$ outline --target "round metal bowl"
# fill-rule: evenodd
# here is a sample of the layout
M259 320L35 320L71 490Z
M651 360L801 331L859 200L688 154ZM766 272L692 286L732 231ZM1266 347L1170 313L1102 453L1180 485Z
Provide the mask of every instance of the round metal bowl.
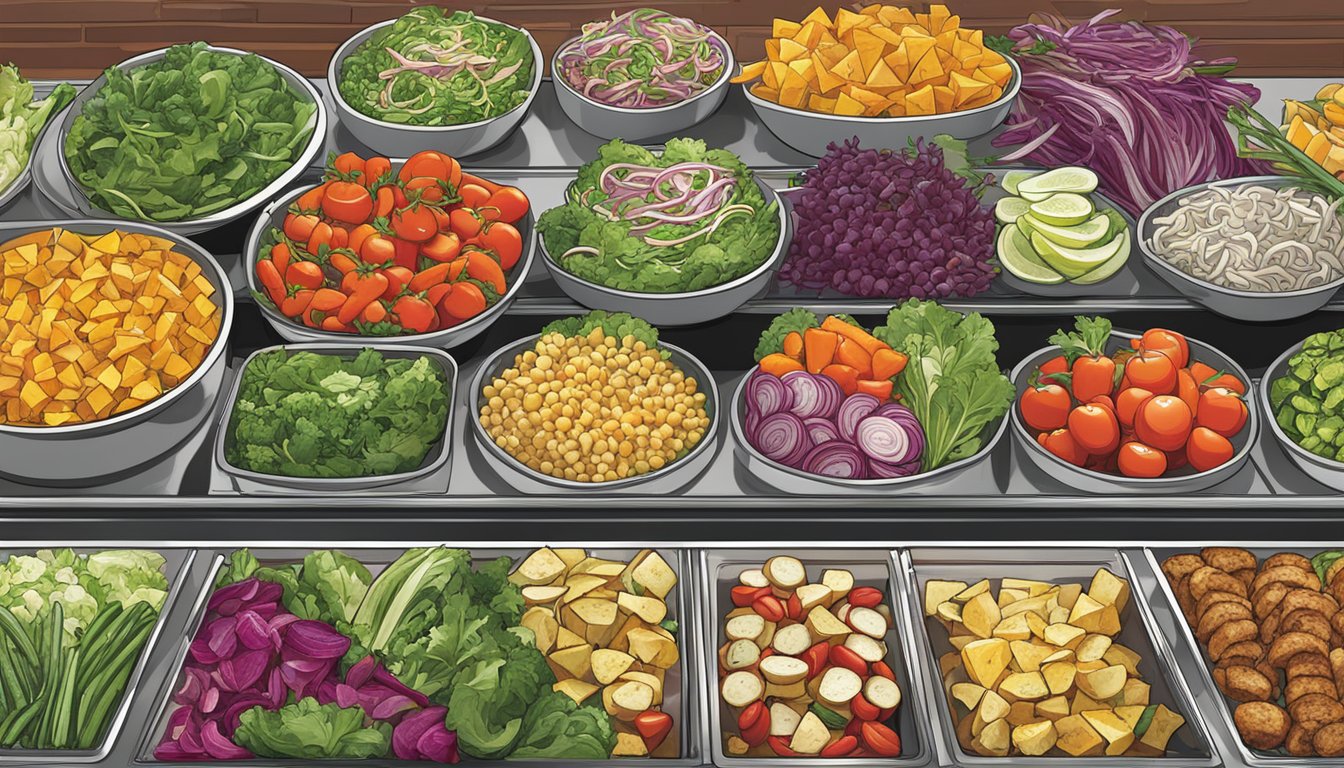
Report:
M710 418L710 424L702 439L682 457L660 469L620 480L600 483L582 482L553 477L527 467L494 443L480 422L480 410L487 403L482 393L486 384L512 365L517 355L534 348L540 333L519 340L501 349L481 364L472 380L469 418L472 432L487 464L515 489L528 494L552 494L558 491L605 494L610 493L627 493L643 495L663 495L676 492L690 483L707 468L714 458L721 418L714 378L702 362L681 348L659 341L659 348L670 353L670 359L689 377L695 378L698 390L706 395L705 408Z
M1270 400L1270 391L1273 381L1286 374L1289 360L1303 349L1303 342L1297 342L1270 364L1261 380L1257 395L1257 399L1268 429L1289 459L1302 471L1314 480L1334 490L1344 492L1344 464L1313 453L1303 448L1290 438L1277 422Z
M390 347L380 344L347 343L343 344L292 344L267 347L253 352L240 367L219 420L215 436L214 459L217 466L227 474L257 485L276 487L282 490L299 490L321 492L336 492L362 490L392 485L418 479L441 469L449 461L452 445L453 419L458 370L455 360L442 350L427 347L399 346ZM247 367L259 355L281 349L293 352L311 352L337 355L352 358L365 348L374 348L388 359L413 359L426 355L439 366L445 377L445 390L449 401L444 432L426 455L420 467L409 471L395 474L346 478L317 478L280 476L240 468L228 461L226 454L226 442L230 434L232 417Z
M1010 56L1005 59L1012 69L1012 77L1000 98L989 104L968 110L928 116L874 117L828 115L780 105L754 95L746 82L742 86L742 90L761 122L785 144L800 152L815 157L823 157L829 144L857 136L863 147L876 149L905 147L910 139L946 134L958 139L969 139L986 134L1001 124L1007 117L1020 90L1022 77L1019 66Z
M643 318L655 326L684 326L707 322L726 316L766 290L787 254L792 235L791 209L780 195L757 176L756 181L766 199L776 201L779 224L779 238L775 248L762 263L750 272L725 283L696 291L672 293L642 293L607 287L581 278L563 268L549 253L542 237L540 248L542 259L552 277L563 292L575 301L588 308L627 313Z
M921 492L939 490L961 481L964 472L980 465L991 455L1007 430L1008 420L1006 415L986 426L981 435L984 442L980 450L973 455L930 471L899 478L867 479L858 480L821 476L777 462L765 456L747 438L744 425L746 414L746 386L753 370L742 377L733 396L731 426L737 458L752 476L781 491L795 495L873 494L891 490L902 492Z
M38 143L34 141L28 161L20 173L10 184L8 188L0 191L0 212L20 196L30 185L32 179L31 168L35 151Z
M541 86L544 57L536 41L527 30L478 15L478 20L501 24L520 31L526 36L533 55L533 74L527 98L520 104L504 114L474 122L441 126L425 126L391 123L368 116L347 103L340 92L339 84L345 59L380 30L395 23L396 18L369 26L352 36L335 51L328 65L327 78L331 97L338 120L357 140L375 151L388 157L406 157L421 151L434 150L458 157L484 152L503 142L524 120Z
M1190 275L1159 257L1151 243L1156 229L1155 219L1172 213L1184 198L1210 188L1236 187L1245 184L1258 184L1275 188L1295 186L1292 180L1277 176L1259 176L1221 180L1194 185L1174 192L1157 201L1143 213L1138 223L1137 242L1149 267L1163 280L1185 296L1219 314L1233 319L1254 322L1270 322L1294 318L1310 314L1328 303L1344 283L1344 274L1329 283L1308 289L1285 292L1256 292L1223 287Z
M508 289L498 302L476 317L449 328L426 333L381 337L366 337L305 326L286 317L267 301L256 302L264 318L281 337L290 342L341 344L363 339L381 346L418 346L448 348L464 344L482 333L502 314L518 295L533 263L537 237L530 209L526 217L515 224L524 240L523 252L518 262L507 274ZM254 294L264 293L257 281L254 266L259 257L264 237L271 228L280 228L290 204L317 185L310 185L294 190L265 207L249 232L244 249L244 269L249 290ZM401 166L401 160L393 163L394 172Z
M117 229L171 239L177 250L197 262L215 290L211 299L222 314L219 335L200 364L183 382L146 404L102 420L50 427L0 425L0 476L39 484L88 485L154 461L171 451L206 423L218 398L226 372L228 339L233 318L233 294L223 270L206 250L194 242L159 227L143 223L82 219L0 225L0 243L34 230L58 227L89 235L99 235Z
M723 103L729 90L731 74L735 69L735 59L730 45L718 33L711 33L724 55L724 65L717 80L706 90L682 102L653 108L631 108L607 105L588 98L575 89L562 75L558 63L560 52L579 37L570 38L557 48L551 64L555 94L562 109L571 120L586 132L605 139L620 138L628 142L638 142L679 132L698 124L713 115Z
M1091 494L1116 494L1131 493L1177 495L1205 490L1233 477L1247 462L1260 430L1259 416L1257 408L1248 408L1247 422L1241 431L1230 439L1235 451L1231 460L1221 466L1201 472L1193 472L1188 466L1179 471L1188 473L1156 478L1134 478L1076 467L1044 449L1022 419L1016 397L1011 413L1013 424L1013 438L1032 465L1047 475L1072 488ZM1191 358L1234 375L1248 386L1247 401L1253 396L1254 385L1250 376L1233 360L1217 349L1187 336ZM1059 346L1049 346L1032 353L1013 370L1011 377L1019 394L1024 391L1032 374L1046 361L1060 354ZM1129 332L1113 331L1107 346L1107 354L1122 348L1129 348L1129 341L1140 336Z
M194 219L171 222L146 222L180 235L191 235L219 227L251 212L294 182L318 159L327 138L327 114L321 95L308 79L282 64L265 57L259 57L278 72L283 79L300 95L316 105L313 129L307 143L290 168L250 197L222 210ZM51 189L41 189L57 206L73 215L88 217L121 220L118 215L95 207L70 169L64 150L66 141L75 119L88 101L96 96L106 82L106 76L101 76L81 91L61 115L53 119L49 125L59 125L59 130L44 131L40 140L43 150L55 152L62 176ZM129 70L158 61L166 55L167 49L159 49L130 58L117 65L118 69ZM207 45L210 51L241 56L254 54L237 49ZM55 146L46 146L48 142L55 142Z

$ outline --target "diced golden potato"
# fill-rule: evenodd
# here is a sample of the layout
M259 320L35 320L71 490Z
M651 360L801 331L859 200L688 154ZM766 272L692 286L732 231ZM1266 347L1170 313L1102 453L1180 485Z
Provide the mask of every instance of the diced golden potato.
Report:
M1020 672L1010 674L1000 683L997 690L1009 701L1034 701L1046 698L1051 693L1042 674L1038 672Z
M585 644L583 637L563 626L559 626L557 632L555 647L558 650Z
M725 751L728 755L737 756L745 756L751 749L750 745L738 736L734 735L729 735L726 740Z
M972 748L979 754L989 757L1002 757L1008 754L1010 743L1010 727L1005 718L986 724L972 742Z
M641 662L658 668L667 669L675 665L679 658L679 653L676 642L657 632L643 628L635 628L628 633L629 647L630 654Z
M1043 594L1051 589L1053 585L1046 582L1008 577L1000 580L1000 587L1003 589L1009 589L1026 591L1029 597L1034 597Z
M789 749L800 754L809 755L818 755L830 740L830 732L817 715L809 711L802 717L789 742Z
M652 707L653 691L648 685L637 681L622 681L603 688L603 702L607 712L621 721L631 721L639 714Z
M605 685L615 680L628 670L635 662L634 657L624 652L604 648L600 648L591 652L590 662L591 670L594 678L599 683Z
M989 638L1003 617L992 595L987 591L979 594L967 601L961 610L962 622L974 635L983 638Z
M564 583L566 590L561 601L565 603L570 603L595 591L607 584L609 580L605 577L589 574L571 574Z
M1012 616L997 623L991 632L992 636L1001 638L1011 641L1024 641L1029 639L1032 635L1027 616L1035 617L1037 615L1029 612Z
M1071 609L1075 603L1082 590L1082 585L1079 583L1070 583L1068 584L1060 585L1059 592L1057 596L1058 605L1066 609Z
M1058 736L1054 723L1048 720L1015 726L1011 735L1013 746L1024 755L1033 756L1043 755L1054 748Z
M1125 683L1118 700L1123 705L1147 706L1150 702L1150 684L1130 676Z
M1055 725L1058 736L1055 746L1073 757L1079 757L1100 755L1106 742L1081 714L1073 714L1055 721Z
M1088 595L1080 595L1071 609L1067 623L1087 632L1099 632L1101 614L1105 606Z
M820 640L847 636L851 632L850 628L828 610L819 606L814 608L806 615L805 624L812 635Z
M571 568L581 562L587 557L587 553L584 549L578 548L553 548L552 551L565 565L567 569Z
M1160 755L1165 753L1171 736L1184 725L1185 719L1179 714L1168 709L1165 705L1159 704L1147 729L1140 739L1140 745L1145 753Z
M565 562L558 557L554 551L549 548L544 547L536 550L527 557L510 576L510 582L521 585L547 585L556 578L564 574L567 568Z
M1009 714L1005 719L1008 721L1009 725L1014 727L1025 724L1040 721L1035 712L1035 706L1034 702L1026 701L1016 701L1011 704Z
M1083 711L1082 716L1087 722L1107 743L1105 754L1109 756L1115 756L1123 754L1131 746L1135 738L1132 728L1122 719L1111 710Z
M1025 590L1010 589L1004 588L1000 590L997 599L997 604L1002 607L1017 601L1027 599L1031 595Z
M1044 641L1058 648L1067 648L1072 649L1088 632L1084 629L1071 623L1065 624L1049 624L1044 631Z
M1020 671L1027 672L1033 672L1039 670L1045 659L1056 652L1052 647L1040 645L1024 640L1014 640L1009 643L1013 659Z
M842 599L853 589L855 581L853 575L850 571L842 569L828 569L823 571L821 578L821 583L831 589L833 596L832 602Z
M1125 646L1113 642L1107 649L1103 655L1103 660L1109 663L1124 666L1131 677L1139 676L1138 668L1141 658L1137 653Z
M626 611L637 615L644 621L651 624L657 624L663 621L667 615L667 605L663 600L655 598L637 596L627 592L618 593L617 602L619 607Z
M1042 673L1051 694L1067 694L1073 686L1077 673L1077 669L1074 663L1066 661L1048 663L1042 667Z
M647 746L641 737L637 734L622 732L617 732L617 742L611 754L614 757L644 757L648 755Z
M575 703L580 705L599 690L599 686L574 678L567 678L553 684L553 690L560 692L571 698Z
M1133 705L1115 706L1113 712L1119 717L1133 730L1138 727L1139 722L1146 707Z
M960 654L970 680L986 687L992 687L1003 671L1007 669L1012 657L1009 642L1000 638L990 638L972 642L963 648Z
M559 625L550 609L542 607L534 607L525 612L520 621L520 625L532 631L536 648L544 654L549 653L555 645L559 629Z
M567 592L567 588L563 586L525 586L521 591L525 604L531 606L553 603Z
M995 690L989 689L983 695L975 712L977 721L982 725L987 724L1006 717L1010 711L1011 705L1001 696Z
M1123 666L1115 665L1092 671L1080 671L1074 681L1080 691L1097 700L1105 700L1120 693L1128 676Z
M829 608L835 599L833 590L824 584L805 584L797 589L795 593L799 599L804 616L813 608L819 606Z
M974 683L965 682L954 684L951 688L951 694L955 700L960 702L968 711L975 710L986 691L984 687Z
M653 706L658 707L663 703L664 683L661 676L647 672L635 671L631 670L620 675L619 680L640 682L650 687L653 692ZM663 670L653 670L661 674Z
M614 601L585 597L570 603L568 606L581 621L588 625L608 626L616 621L618 610L618 605Z
M989 593L991 584L988 579L983 579L968 587L955 595L952 599L960 603L965 603L982 594Z
M1081 662L1088 662L1101 660L1112 644L1111 638L1101 634L1089 634L1083 639L1074 650L1077 660Z
M936 607L936 613L939 618L952 623L961 624L963 621L963 610L961 604L953 601L947 601L940 604Z
M1036 715L1041 718L1056 721L1069 716L1070 712L1068 699L1063 695L1056 695L1036 703L1035 708Z
M936 615L938 606L950 600L955 596L965 590L967 586L965 582L930 580L925 584L924 609L926 616Z
M557 665L571 676L580 679L587 677L591 671L591 656L593 651L592 647L586 644L582 644L552 652L548 657L552 664Z
M1127 605L1130 598L1131 590L1127 581L1118 577L1105 568L1100 568L1094 576L1088 590L1088 596L1102 605L1114 605L1118 611L1123 611Z

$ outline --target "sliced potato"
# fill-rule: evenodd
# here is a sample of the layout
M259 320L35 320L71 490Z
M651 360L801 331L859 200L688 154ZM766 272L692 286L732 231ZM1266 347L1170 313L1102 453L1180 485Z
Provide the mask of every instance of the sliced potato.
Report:
M979 745L976 749L981 755L993 757L1002 757L1007 755L1010 747L1010 732L1011 728L1005 719L999 719L985 725L973 742L973 746L977 744Z
M987 591L982 592L966 602L961 611L962 621L966 628L978 637L989 638L995 628L1003 618L1001 611L991 594Z
M770 582L765 576L761 569L748 569L743 571L739 575L739 581L742 585L758 589L770 586Z
M791 556L776 556L768 559L762 569L765 576L772 586L791 592L806 583L807 579L806 570L801 561Z
M1077 669L1074 663L1066 661L1048 663L1042 667L1042 673L1051 694L1067 694L1073 687L1077 673Z
M554 586L530 585L522 588L521 592L524 599L525 605L532 606L552 603L567 593L566 586Z
M562 669L569 673L572 677L581 679L587 677L591 671L591 663L592 647L586 644L582 644L552 652L548 658Z
M830 742L830 733L825 725L815 713L809 711L802 717L789 742L789 749L800 754L809 755L816 755Z
M1057 695L1035 703L1035 712L1038 717L1056 721L1070 715L1068 698L1063 695Z
M863 684L863 695L866 700L882 709L894 709L900 705L902 698L902 693L897 683L885 677L878 675L871 675Z
M633 580L646 591L661 599L666 599L676 585L677 581L676 574L661 556L656 552L650 552L631 573Z
M543 607L533 607L525 612L521 618L520 624L533 632L535 644L538 650L545 654L549 653L555 646L560 627L551 609Z
M961 604L953 601L945 601L937 606L935 610L937 616L945 621L952 622L960 624L963 620L963 608Z
M925 583L924 602L924 611L926 616L935 615L938 606L952 599L967 588L967 583L959 581L949 581L931 580Z
M728 620L725 625L725 634L731 640L756 640L764 631L766 622L764 618L754 612L737 616Z
M1039 621L1043 621L1034 613L1029 612L1018 614L998 622L992 629L991 633L992 637L999 637L1011 641L1024 641L1031 638L1032 634L1027 617L1034 617Z
M744 670L734 672L726 676L721 684L721 694L725 702L736 708L741 708L761 699L765 692L764 681L756 673Z
M648 685L637 681L625 681L608 686L603 689L604 700L608 713L620 720L631 721L639 714L647 710L652 706L653 698L653 691ZM606 696L609 691L611 696Z
M769 736L792 737L801 722L802 716L796 711L784 703L776 701L769 707L770 723Z
M628 671L620 675L619 680L639 682L649 686L653 692L653 697L652 706L657 707L661 705L663 701L663 680L658 676L647 672L633 671Z
M845 623L854 630L874 639L882 639L886 634L889 628L884 617L871 608L859 607L853 607L846 616Z
M795 593L799 600L803 614L807 613L815 606L830 607L835 599L833 591L827 585L814 583L800 586Z
M679 660L679 653L676 642L664 635L650 629L638 628L631 630L627 635L629 642L630 654L643 663L664 669L670 668Z
M588 625L609 626L616 621L618 606L614 601L585 597L572 602L568 606L581 621Z
M966 603L980 595L989 593L991 584L988 579L983 579L955 594L951 599L960 603Z
M667 604L661 599L637 596L626 592L620 592L617 597L617 603L620 608L628 612L637 615L644 621L651 624L658 624L666 618L668 611Z
M1135 739L1132 727L1111 710L1083 711L1082 716L1107 743L1105 754L1109 756L1115 756L1123 754L1133 743Z
M1142 658L1134 651L1123 645L1112 642L1103 655L1102 659L1110 664L1118 664L1125 667L1131 677L1139 677L1138 666Z
M1044 631L1044 640L1057 648L1070 648L1087 634L1086 630L1071 623L1066 624L1049 624Z
M765 699L791 700L801 698L807 694L807 681L799 680L791 683L781 683L765 682Z
M867 662L872 663L881 661L886 657L887 649L884 643L864 634L854 633L845 638L843 645L854 652L862 659Z
M1075 683L1081 692L1098 701L1108 699L1120 693L1128 676L1123 666L1115 665L1096 670L1084 672L1080 671L1075 679Z
M637 734L622 732L617 732L617 742L611 753L613 757L644 757L648 755L648 749L643 739Z
M838 619L825 608L819 606L814 608L807 614L805 622L808 629L818 641L847 636L851 631L850 627Z
M1113 642L1109 636L1098 634L1088 634L1084 638L1074 650L1077 659L1081 662L1088 662L1101 660Z
M831 589L835 600L843 599L853 589L855 582L854 576L850 571L842 569L827 569L822 572L821 583Z
M749 668L755 665L759 660L761 649L751 640L742 639L729 642L724 655L724 665L729 670L736 670Z
M1028 756L1042 756L1054 748L1058 735L1053 721L1045 721L1023 724L1014 728L1011 735L1013 746L1021 753Z
M997 689L1001 695L1010 701L1034 701L1044 699L1051 693L1041 672L1021 672L1009 674L999 685Z
M566 591L561 600L565 603L570 603L602 587L608 582L607 578L590 574L569 575L564 584Z
M974 683L966 682L961 683L957 683L951 686L951 694L955 700L959 701L966 707L968 711L975 710L986 691L984 687Z
M818 699L827 705L846 705L856 695L861 691L863 683L860 677L851 670L841 667L831 667L823 673L818 691Z
M1031 672L1038 671L1047 658L1056 652L1050 647L1040 645L1023 640L1014 640L1009 643L1013 659L1021 672Z
M771 646L776 653L788 656L798 656L802 654L813 645L812 635L805 624L793 624L782 628L777 629L771 641Z
M1054 722L1058 735L1056 746L1066 753L1074 757L1092 756L1101 754L1105 741L1081 714L1072 714Z
M510 581L521 586L550 584L556 577L563 575L569 566L550 548L542 547L528 555L509 577Z
M765 658L760 661L758 667L762 675L768 682L782 685L786 685L804 680L807 676L809 669L807 663L798 658L776 654Z
M1000 587L1003 589L1010 589L1026 591L1031 598L1049 592L1054 585L1042 581L1022 579L1010 577L1007 577L1000 580Z

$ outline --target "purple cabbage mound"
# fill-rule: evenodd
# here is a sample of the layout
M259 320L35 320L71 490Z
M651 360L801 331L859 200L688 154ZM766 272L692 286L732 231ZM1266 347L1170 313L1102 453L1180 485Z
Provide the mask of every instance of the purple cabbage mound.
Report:
M851 297L905 299L937 299L974 296L988 289L998 272L992 261L994 250L995 220L990 209L981 205L973 186L945 166L942 149L919 140L913 148L902 150L860 149L857 137L838 145L833 142L814 170L807 171L801 191L795 199L796 231L780 279L798 288L813 290L830 289Z

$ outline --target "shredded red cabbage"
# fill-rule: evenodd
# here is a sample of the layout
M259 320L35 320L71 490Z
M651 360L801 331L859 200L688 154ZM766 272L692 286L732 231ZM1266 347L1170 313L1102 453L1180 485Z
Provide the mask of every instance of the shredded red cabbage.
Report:
M1235 59L1200 60L1192 51L1192 40L1173 28L1136 22L1100 23L1119 10L1105 10L1081 25L1070 26L1061 19L1047 16L1045 22L1019 25L1008 34L1022 72L1022 86L1006 131L993 140L995 146L1021 146L1000 160L1025 160L1048 167L1080 165L1096 171L1102 192L1134 216L1171 191L1208 180L1266 173L1266 165L1239 158L1235 142L1225 122L1229 108L1236 104L1254 105L1260 92L1249 84L1232 82L1220 76Z

